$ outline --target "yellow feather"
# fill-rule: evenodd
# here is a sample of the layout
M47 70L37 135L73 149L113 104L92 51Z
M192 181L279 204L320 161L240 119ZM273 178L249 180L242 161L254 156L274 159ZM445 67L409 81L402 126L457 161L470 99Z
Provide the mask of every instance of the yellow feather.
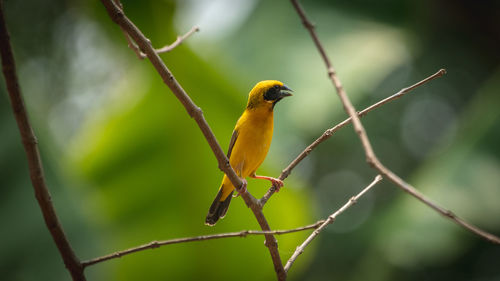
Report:
M233 168L240 178L245 178L254 173L264 160L270 148L273 132L273 103L264 100L264 93L270 88L275 85L283 86L283 83L275 80L260 81L250 92L247 107L238 121L234 129L238 134L237 140L231 152L230 163ZM230 193L234 190L234 187L225 174L221 186L224 189L220 201L225 200Z
M289 96L289 93L283 94L282 90L289 90L282 82L274 80L266 80L256 84L249 94L247 106L241 117L239 119L234 129L233 138L230 145L229 160L231 165L239 177L243 179L249 176L254 176L256 171L264 160L270 148L273 132L273 109L275 104L285 96ZM235 188L225 174L218 194L207 216L206 223L213 226L217 220L224 216L230 201L226 201Z
M273 113L272 109L263 107L252 110L247 109L239 119L235 128L238 132L238 138L231 153L230 162L231 165L240 178L245 178L254 173L264 160L270 148L273 132ZM222 202L234 189L234 187L226 176L224 176L223 183L224 188L221 200Z

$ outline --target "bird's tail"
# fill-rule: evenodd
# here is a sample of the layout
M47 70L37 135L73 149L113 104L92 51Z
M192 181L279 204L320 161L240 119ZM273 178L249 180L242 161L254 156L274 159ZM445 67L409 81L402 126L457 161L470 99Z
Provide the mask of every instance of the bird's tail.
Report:
M222 200L224 188L224 183L219 190L217 195L212 204L206 217L205 224L211 226L215 225L217 221L225 216L229 206L234 190L230 192L230 194L223 199Z

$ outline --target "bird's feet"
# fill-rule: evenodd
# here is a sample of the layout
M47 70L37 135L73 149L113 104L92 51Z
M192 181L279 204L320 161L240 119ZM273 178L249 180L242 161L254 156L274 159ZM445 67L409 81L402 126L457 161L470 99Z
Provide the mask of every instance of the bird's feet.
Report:
M244 179L240 179L242 180L242 185L239 191L237 188L237 192L239 192L233 197L237 197L241 195L242 194L247 192L247 180L243 178Z
M282 180L276 178L272 178L271 176L270 180L272 184L275 188L275 191L278 192L280 191L280 188L284 186L284 184Z
M280 191L280 188L284 186L284 184L282 180L276 178L264 176L253 175L252 177L258 179L264 179L270 181L275 188L275 191L278 192Z

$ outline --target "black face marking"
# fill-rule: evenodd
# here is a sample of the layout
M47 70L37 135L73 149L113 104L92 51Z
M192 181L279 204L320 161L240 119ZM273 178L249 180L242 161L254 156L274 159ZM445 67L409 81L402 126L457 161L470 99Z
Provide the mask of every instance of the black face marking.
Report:
M278 85L276 85L268 89L264 95L264 100L271 101L275 101L279 99L280 97L280 86Z
M275 106L277 102L278 102L283 98L279 98L275 100L272 104L272 108L273 110Z

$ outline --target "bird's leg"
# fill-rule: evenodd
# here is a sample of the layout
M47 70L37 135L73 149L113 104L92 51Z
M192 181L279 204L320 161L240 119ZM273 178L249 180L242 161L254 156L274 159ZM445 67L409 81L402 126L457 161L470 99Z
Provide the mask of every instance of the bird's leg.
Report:
M237 197L241 195L242 194L247 192L247 180L243 178L244 179L240 179L242 180L242 185L240 189L241 190L237 190L238 193L233 197Z
M284 186L284 184L282 180L276 178L265 176L261 176L254 174L249 176L256 179L264 179L270 181L275 188L277 193L278 191L279 193L280 188Z

